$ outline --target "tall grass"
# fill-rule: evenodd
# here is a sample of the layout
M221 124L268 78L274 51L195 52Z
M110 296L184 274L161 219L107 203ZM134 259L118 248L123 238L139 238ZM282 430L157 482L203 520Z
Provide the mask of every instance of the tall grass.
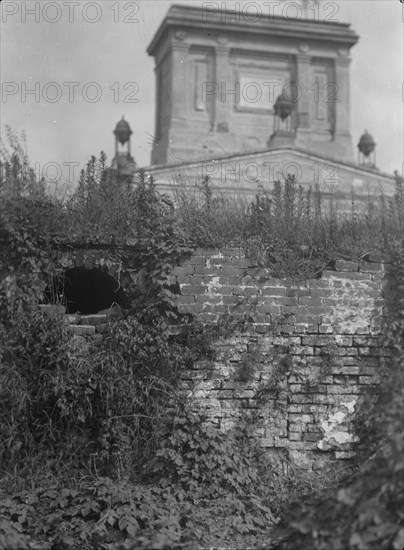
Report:
M332 255L339 254L351 258L360 258L371 252L386 252L392 241L403 238L404 220L403 179L396 173L396 188L394 196L388 198L382 194L377 200L368 199L359 203L353 199L349 211L342 211L334 195L324 196L318 186L306 190L289 175L284 182L276 181L272 195L259 188L253 201L238 197L225 197L217 193L206 177L195 191L183 185L175 188L176 213L179 225L187 236L196 244L203 246L239 245L245 247L247 255L259 264L272 267L278 276L298 273L315 275Z

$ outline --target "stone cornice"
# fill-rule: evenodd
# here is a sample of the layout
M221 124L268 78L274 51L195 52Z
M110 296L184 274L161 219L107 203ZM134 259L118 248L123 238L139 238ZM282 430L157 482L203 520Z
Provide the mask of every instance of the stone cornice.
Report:
M388 179L392 184L396 181L393 175L378 170L374 170L354 163L340 160L322 155L317 154L302 148L283 146L283 147L268 149L268 148L252 151L247 151L243 153L235 153L218 157L212 157L207 159L193 160L170 164L158 165L153 165L148 167L144 167L144 170L151 175L155 172L187 167L191 168L204 164L211 164L232 161L241 161L249 157L251 158L265 154L267 155L278 154L284 152L293 153L299 156L308 158L314 161L326 162L330 164L340 165L348 170L374 176L383 179Z
M335 44L349 48L357 42L359 37L350 27L350 23L319 22L303 19L294 20L273 16L260 17L258 21L252 22L243 20L239 22L230 20L232 14L237 12L226 10L226 21L222 21L220 14L209 14L208 21L204 21L202 7L172 5L147 49L149 55L155 55L156 49L163 39L166 32L170 27L186 27L190 29L201 30L224 33L229 32L238 34L263 35L274 37L280 37L284 39L322 41Z

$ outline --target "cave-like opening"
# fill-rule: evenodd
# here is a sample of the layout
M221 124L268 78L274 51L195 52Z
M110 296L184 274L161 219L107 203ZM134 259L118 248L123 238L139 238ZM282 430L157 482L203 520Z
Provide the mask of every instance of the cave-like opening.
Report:
M50 303L62 302L66 307L68 313L70 314L79 312L83 314L93 314L106 309L110 308L116 304L125 309L129 307L129 301L123 289L115 279L107 273L97 268L89 269L82 267L75 267L66 270L60 275L54 276L45 293L47 301Z

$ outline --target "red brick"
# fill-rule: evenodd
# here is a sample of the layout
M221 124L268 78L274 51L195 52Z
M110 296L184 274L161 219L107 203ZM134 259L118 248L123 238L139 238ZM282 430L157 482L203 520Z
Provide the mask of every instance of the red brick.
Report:
M321 335L315 335L313 336L307 336L303 337L302 342L303 345L314 346L326 346L332 343L334 338Z
M228 306L221 304L206 304L202 306L202 311L205 313L227 313L228 311Z
M370 253L367 257L367 261L371 263L390 263L391 261L391 259L386 255L374 253Z
M229 285L239 286L241 285L242 275L238 276L229 276Z
M302 438L301 430L297 431L294 432L290 433L288 439L291 441L298 441L300 442Z
M384 353L383 350L379 350L378 348L372 347L359 347L357 348L359 356L364 356L368 357L369 356L374 356L378 357L382 355Z
M262 288L262 295L267 296L285 296L286 294L286 289L281 287L265 286L263 287Z
M277 315L281 313L281 309L280 306L272 305L258 305L256 309L258 313L266 314L271 315Z
M375 383L377 379L377 377L375 376L359 376L359 384L371 385Z
M330 394L353 394L355 395L361 392L357 385L356 387L355 385L350 386L332 385L328 385L327 388L327 393Z
M353 340L352 336L345 336L335 335L335 341L337 345L341 346L345 346L351 347L353 344Z
M307 347L299 346L293 346L292 348L291 346L290 353L293 355L314 355L314 351L313 347L311 347L305 346Z
M373 338L365 336L355 336L353 339L353 344L359 346L379 346L379 343L378 338Z
M312 291L312 293L314 289L330 289L330 283L328 280L320 279L316 279L314 280L310 280L309 284L310 288Z
M293 432L301 434L302 430L302 424L300 423L292 423L292 421L289 425L289 432ZM301 439L299 435L299 440ZM293 439L292 437L291 439Z
M190 284L195 284L199 285L203 283L204 281L204 276L202 275L191 275L189 279Z
M195 302L195 297L192 295L177 295L175 299L176 303L180 305L185 304L194 304Z
M202 294L204 295L196 295L195 298L196 303L205 304L218 304L222 303L223 299L224 298L220 295Z
M189 263L192 265L205 265L206 261L204 257L202 256L193 255L189 260Z
M223 302L224 304L233 305L235 305L239 303L243 303L244 300L241 297L233 295L224 295L222 296Z
M311 315L303 315L299 313L300 314L297 314L295 318L295 322L298 324L318 325L322 322L322 318L321 316Z
M324 304L323 303L320 299L320 298L313 296L304 296L300 298L299 299L299 304L303 306L315 306L320 307Z
M236 276L243 277L244 275L246 270L244 269L232 266L223 266L221 269L221 275L232 277Z
M214 266L206 267L208 266L203 266L197 265L199 266L195 266L195 274L197 275L216 276L214 277L220 276L220 267Z
M181 291L182 295L192 295L190 294L196 295L205 294L206 287L201 285L187 285L183 284L185 285L181 285Z
M224 295L232 295L234 287L232 286L228 286L222 285L224 286L217 286L211 287L213 292L217 294Z
M294 329L293 325L287 324L283 324L280 329L281 334L292 334L294 333Z
M368 273L361 273L357 272L359 273L349 273L348 279L355 280L361 280L365 281L365 280L370 282L372 279L372 275Z
M367 273L376 273L374 272L384 273L385 268L383 264L379 263L361 262L359 267L360 271L360 272Z
M322 435L318 433L310 432L308 432L303 434L303 441L305 441L314 442L319 440L322 439Z
M311 295L313 298L317 298L319 299L324 298L328 298L333 295L335 291L329 288L321 288L319 289L311 289Z
M335 265L336 270L338 271L345 272L345 271L352 272L357 272L359 268L359 264L357 262L353 262L344 260L336 260Z
M173 275L190 275L194 273L194 267L190 265L184 265L180 266L175 266L172 272Z
M233 292L235 295L248 296L253 296L258 294L259 289L255 286L246 286L242 288L235 286L236 287L231 287L233 288Z

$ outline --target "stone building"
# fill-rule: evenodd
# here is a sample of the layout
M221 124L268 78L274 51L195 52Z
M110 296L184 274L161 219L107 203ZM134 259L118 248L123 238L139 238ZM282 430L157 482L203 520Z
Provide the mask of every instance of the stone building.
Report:
M371 158L375 145L372 137L366 133L361 140L361 155L356 163L350 127L350 71L351 49L358 41L358 36L347 23L319 21L303 17L295 1L295 18L266 13L224 10L222 3L206 2L201 7L172 5L146 51L155 58L156 90L156 113L155 136L149 173L153 175L160 189L170 192L173 185L183 182L190 186L198 185L206 175L220 193L254 195L258 185L270 191L274 182L291 172L304 187L318 185L324 193L333 193L336 199L351 200L352 190L356 196L377 196L381 190L390 195L395 187L393 177L378 170Z

